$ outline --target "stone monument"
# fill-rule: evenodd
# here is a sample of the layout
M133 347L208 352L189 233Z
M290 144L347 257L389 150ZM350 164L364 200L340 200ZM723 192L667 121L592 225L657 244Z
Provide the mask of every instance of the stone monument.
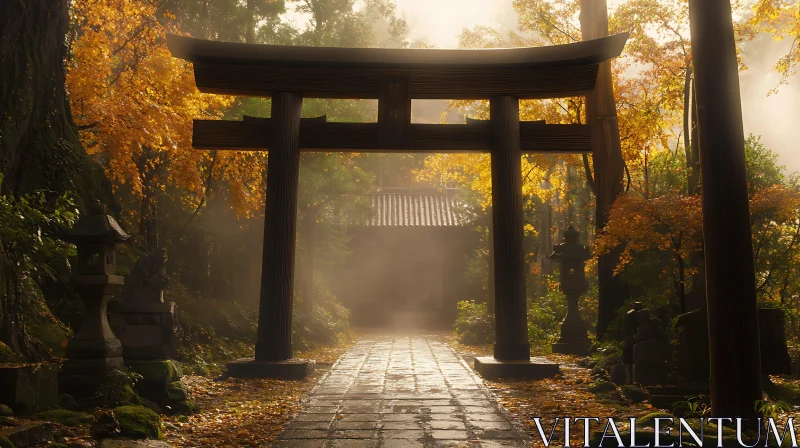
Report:
M663 342L659 337L659 321L648 310L643 308L641 302L635 302L626 315L623 330L626 339L623 346L623 357L625 363L631 366L632 382L646 386L651 385L662 384L667 381L668 365L668 357Z
M90 396L109 379L123 370L122 346L110 328L107 318L107 308L109 301L123 288L124 278L116 273L115 245L126 241L130 238L119 226L113 217L108 215L105 205L97 201L88 205L88 213L82 215L73 227L62 238L77 245L77 257L70 281L84 302L84 315L80 327L68 343L66 349L67 359L62 366L59 378L59 391L79 397Z
M177 359L178 355L174 342L177 331L176 311L174 302L165 302L163 292L168 283L165 268L167 257L166 251L162 248L157 248L142 255L135 263L129 275L126 279L121 302L113 309L115 331L119 336L122 346L125 366L143 377L136 385L137 392L143 397L168 410L175 411L183 411L188 410L186 391L180 381L182 374Z
M554 260L558 260L560 264L560 290L566 295L568 307L566 315L561 327L561 336L558 343L552 344L552 349L554 353L582 355L588 354L589 342L586 325L580 315L578 303L581 294L585 292L588 287L588 283L585 278L585 261L591 258L589 250L578 241L579 233L570 225L564 233L563 243L554 246L553 253L549 258Z

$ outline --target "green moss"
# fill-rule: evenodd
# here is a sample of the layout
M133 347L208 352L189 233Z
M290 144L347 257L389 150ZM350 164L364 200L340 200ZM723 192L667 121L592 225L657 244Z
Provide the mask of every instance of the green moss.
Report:
M34 317L28 322L27 327L29 334L44 345L53 355L60 356L65 356L65 342L69 340L72 334L71 330L62 323L51 316L48 309L46 313L42 313Z
M621 389L623 396L635 403L638 403L644 401L648 398L647 394L643 391L641 387L636 385L622 385Z
M81 404L88 407L101 407L106 408L138 403L139 398L133 386L140 378L137 374L129 372L124 372L112 376L105 380L105 383L97 387L95 394L91 398L88 403Z
M35 414L37 419L58 423L68 426L76 426L85 423L89 423L92 421L92 417L86 413L61 409L54 409L52 410L46 411Z
M114 411L115 415L120 425L121 435L135 439L141 439L150 438L159 439L162 435L161 421L159 415L146 407L135 405L117 407Z
M593 385L589 387L589 391L596 394L612 392L616 390L616 385L608 381L604 380L597 380Z
M642 417L637 420L637 426L653 426L656 418L676 418L672 414L665 412L653 412Z
M8 438L4 437L0 437L0 448L15 448L15 447L14 443L9 440Z
M129 361L125 364L129 369L142 376L143 379L150 382L155 382L166 385L180 378L180 373L179 368L172 359L162 361Z

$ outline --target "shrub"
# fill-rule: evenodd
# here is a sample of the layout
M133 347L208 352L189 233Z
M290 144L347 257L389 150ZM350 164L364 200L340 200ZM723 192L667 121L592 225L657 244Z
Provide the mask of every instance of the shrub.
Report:
M474 301L462 301L457 304L457 315L454 326L455 333L457 338L460 343L468 345L475 345L491 343L495 341L494 326L494 316L488 313L486 303L477 303Z
M311 316L302 312L303 307L296 305L293 310L293 340L297 348L304 350L310 349L322 344L334 344L343 342L351 337L350 322L350 312L335 296L326 286L322 280L318 278L316 282L314 301Z

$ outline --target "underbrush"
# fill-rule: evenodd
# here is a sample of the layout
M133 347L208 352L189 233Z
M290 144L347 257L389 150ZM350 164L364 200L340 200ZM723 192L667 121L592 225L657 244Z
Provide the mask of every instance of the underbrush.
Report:
M252 357L257 336L258 320L258 307L229 300L217 300L192 294L177 282L172 282L167 290L167 298L176 302L180 329L178 345L182 368L186 374L216 375L224 372L226 363L239 358ZM317 295L311 319L302 312L302 302L296 301L293 308L293 344L296 351L313 349L322 345L339 344L352 338L349 322L350 312L330 293L321 292Z
M549 352L550 344L556 341L559 335L560 324L557 316L563 316L566 306L559 304L557 294L549 294L528 303L527 330L529 343L536 352ZM473 301L462 301L457 304L457 314L454 326L455 335L459 343L467 345L479 345L495 343L495 316L488 313L487 304Z
M75 202L71 196L50 197L43 192L35 192L15 197L0 195L0 322L3 362L24 361L38 361L63 354L63 347L71 332L53 314L45 299L48 291L48 298L58 301L73 297L68 287L68 257L74 255L74 247L56 237L73 225L77 217ZM0 174L0 185L4 182Z

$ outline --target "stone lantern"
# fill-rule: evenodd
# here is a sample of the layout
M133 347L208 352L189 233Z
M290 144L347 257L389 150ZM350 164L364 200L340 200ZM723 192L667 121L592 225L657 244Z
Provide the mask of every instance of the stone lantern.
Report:
M589 342L586 326L581 317L578 306L579 296L586 291L588 286L585 276L585 261L591 258L589 250L578 241L579 233L571 225L564 233L564 242L554 246L553 253L549 258L560 262L560 290L565 293L568 305L567 313L561 327L561 337L558 343L552 345L553 352L558 353L584 355L588 352Z
M107 317L107 305L114 295L122 289L124 277L116 274L115 244L127 241L129 237L119 226L115 219L107 214L106 206L96 201L87 207L89 212L81 216L74 226L64 235L63 239L75 244L77 248L77 260L72 270L71 283L84 302L84 315L79 329L65 347L68 360L62 366L60 382L62 392L80 395L91 393L92 389L101 384L103 379L113 375L123 368L122 347L110 328Z

